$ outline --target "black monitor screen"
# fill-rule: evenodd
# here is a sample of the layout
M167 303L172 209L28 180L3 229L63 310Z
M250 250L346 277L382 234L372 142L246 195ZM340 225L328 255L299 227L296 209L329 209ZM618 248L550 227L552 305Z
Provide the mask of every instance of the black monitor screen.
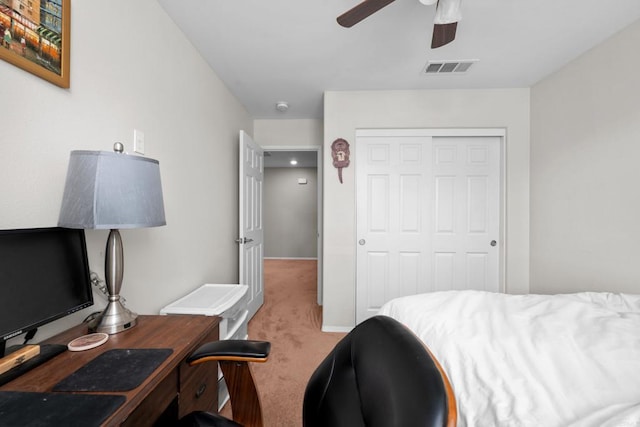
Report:
M0 230L0 344L13 337L47 323L92 305L93 301L84 230L57 228L36 228L38 229Z

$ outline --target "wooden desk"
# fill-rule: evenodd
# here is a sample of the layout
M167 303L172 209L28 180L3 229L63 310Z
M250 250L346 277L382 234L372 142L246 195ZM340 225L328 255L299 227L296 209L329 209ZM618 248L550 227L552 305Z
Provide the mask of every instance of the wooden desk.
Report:
M218 317L180 315L169 316L139 316L137 325L131 329L111 336L105 344L94 349L79 352L68 351L6 384L0 387L4 391L21 391L50 392L57 383L105 351L120 348L172 348L173 352L140 386L128 392L111 392L103 394L118 394L126 396L126 402L102 425L109 426L140 426L151 425L160 419L168 424L194 410L217 411L217 363L208 363L189 368L184 359L193 351L206 342L218 340ZM77 337L87 333L87 325L80 325L47 340L43 343L66 344Z

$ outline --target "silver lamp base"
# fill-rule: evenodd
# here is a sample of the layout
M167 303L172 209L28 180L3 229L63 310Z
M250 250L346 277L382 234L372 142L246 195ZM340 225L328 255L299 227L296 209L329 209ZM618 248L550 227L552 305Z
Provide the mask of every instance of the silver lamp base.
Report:
M89 325L89 329L94 332L100 332L110 334L115 334L126 330L136 325L137 314L136 314L125 308L120 299L120 292L123 276L123 248L121 236L117 229L111 229L107 241L105 259L105 273L106 285L109 296L109 302L104 311L97 316Z
M136 325L137 321L137 314L132 312L123 306L121 302L119 300L115 301L110 301L104 311L89 323L89 330L93 332L100 332L110 334L115 334L126 330Z

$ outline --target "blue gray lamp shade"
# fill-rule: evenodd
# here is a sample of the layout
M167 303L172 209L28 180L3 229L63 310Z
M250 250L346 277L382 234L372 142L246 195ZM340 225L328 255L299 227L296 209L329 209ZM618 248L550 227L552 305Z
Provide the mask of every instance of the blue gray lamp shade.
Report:
M62 227L90 229L115 229L138 228L161 226L166 224L160 175L159 162L153 159L113 152L99 151L78 151L71 152L58 225Z

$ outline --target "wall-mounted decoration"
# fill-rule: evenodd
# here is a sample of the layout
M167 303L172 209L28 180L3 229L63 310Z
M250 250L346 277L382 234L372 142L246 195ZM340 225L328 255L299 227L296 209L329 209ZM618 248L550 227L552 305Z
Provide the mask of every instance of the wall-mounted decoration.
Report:
M70 34L70 0L1 0L0 5L0 58L16 66L63 88L69 88Z
M343 183L342 174L342 169L348 167L350 162L349 157L350 155L349 144L345 139L339 138L332 143L331 148L333 163L334 167L338 168L338 174L339 180L341 184Z

